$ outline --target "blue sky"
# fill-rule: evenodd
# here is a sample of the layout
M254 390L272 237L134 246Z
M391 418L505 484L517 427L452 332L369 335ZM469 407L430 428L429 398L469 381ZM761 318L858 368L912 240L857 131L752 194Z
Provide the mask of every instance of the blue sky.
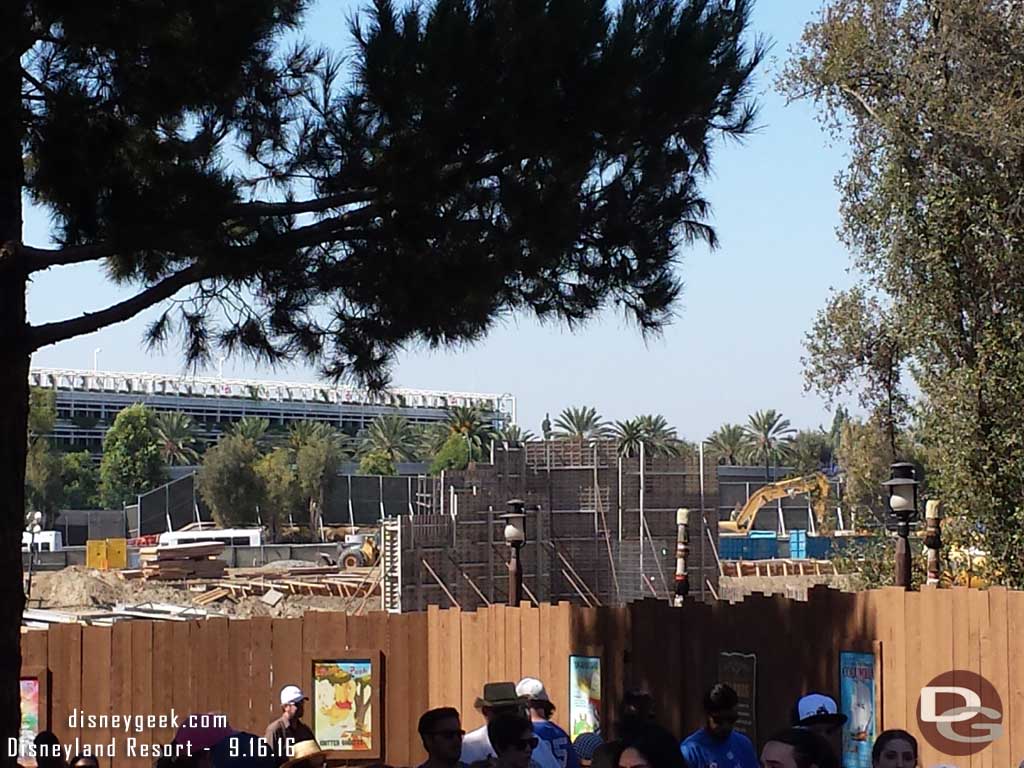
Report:
M757 90L762 106L760 131L742 144L720 144L706 189L721 245L714 253L698 246L680 254L680 271L686 286L675 323L660 337L646 341L614 308L574 333L520 316L504 323L474 348L445 352L411 350L400 357L393 379L400 386L512 393L518 397L519 422L536 432L546 412L553 414L570 405L594 405L609 420L645 413L661 413L688 439L700 439L726 421L743 421L755 409L778 408L798 427L815 427L832 419L818 396L804 393L801 369L802 339L831 289L850 284L848 255L835 236L839 200L832 181L845 162L844 148L832 146L818 127L810 104L787 105L771 88L776 73L806 24L820 7L820 0L759 0L752 26L773 41L772 51L758 78ZM102 370L181 372L184 366L172 343L164 354L147 352L139 340L152 311L129 322L38 351L34 365L90 368L97 347ZM38 276L30 291L30 320L44 322L104 306L128 294L109 285L95 266L83 265L58 269ZM348 46L343 22L355 2L319 2L310 13L308 31L313 38L335 46ZM225 362L224 375L310 380L316 373L302 368L274 371L256 369L243 360ZM26 214L26 241L46 245L50 226L46 212L31 208Z

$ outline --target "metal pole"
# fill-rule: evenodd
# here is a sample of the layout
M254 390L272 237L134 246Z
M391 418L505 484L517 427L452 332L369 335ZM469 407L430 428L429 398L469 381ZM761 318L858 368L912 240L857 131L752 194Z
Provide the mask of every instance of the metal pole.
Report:
M940 559L941 539L940 504L939 500L929 500L926 504L926 529L925 544L927 556L927 584L938 586L940 581L941 567Z
M689 548L689 533L688 529L689 517L689 510L681 507L677 512L677 541L674 603L677 607L682 605L689 591L687 567L687 560Z
M29 565L28 568L28 581L26 598L29 599L31 595L31 585L32 581L33 567L35 556L34 539L35 541L35 524L33 524L30 537Z
M644 508L645 474L644 470L645 460L645 446L641 440L639 452L639 565L641 580L641 590L643 589L644 583L644 537L645 523Z
M911 559L909 541L909 521L906 515L902 515L897 525L896 557L895 568L895 585L904 589L909 590L911 586Z

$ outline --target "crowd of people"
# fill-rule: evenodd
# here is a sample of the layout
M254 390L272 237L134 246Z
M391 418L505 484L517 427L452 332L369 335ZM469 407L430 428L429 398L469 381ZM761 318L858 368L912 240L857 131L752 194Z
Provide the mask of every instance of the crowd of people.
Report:
M840 768L841 735L846 716L838 712L835 700L825 694L808 693L795 704L791 726L772 735L758 753L749 738L738 730L739 698L729 685L717 683L703 696L703 724L681 741L660 723L653 696L641 691L627 692L617 709L611 728L579 735L574 742L554 720L555 708L541 680L526 678L518 682L487 683L475 704L486 724L465 734L458 709L447 707L429 710L419 719L418 732L428 758L419 768ZM322 768L327 757L303 719L306 697L298 686L289 685L280 690L281 716L270 723L262 737L226 728L179 728L171 745L189 747L179 755L160 758L153 768ZM872 748L872 768L920 768L915 737L903 730L888 730L879 735ZM61 756L37 757L38 768L100 768L96 757L78 756L67 762ZM36 738L36 744L57 744L57 736L45 731Z

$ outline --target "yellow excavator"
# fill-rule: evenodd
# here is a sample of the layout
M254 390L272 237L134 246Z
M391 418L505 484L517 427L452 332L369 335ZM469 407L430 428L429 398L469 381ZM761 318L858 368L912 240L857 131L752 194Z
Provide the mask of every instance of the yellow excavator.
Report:
M763 486L754 492L741 509L733 514L730 521L719 521L719 531L723 533L737 533L744 534L749 532L759 510L769 502L797 494L809 494L812 498L812 507L819 525L825 518L827 501L830 491L829 481L824 474L818 472L800 477L780 481Z

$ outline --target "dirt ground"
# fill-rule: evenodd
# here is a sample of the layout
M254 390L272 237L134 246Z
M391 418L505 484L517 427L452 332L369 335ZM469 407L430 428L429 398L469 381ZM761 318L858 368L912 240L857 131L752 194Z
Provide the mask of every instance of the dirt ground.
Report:
M816 575L814 576L785 576L759 577L747 576L742 578L721 576L719 582L719 595L722 600L738 601L751 594L762 593L767 595L778 594L797 600L806 601L809 587L820 584L827 584L843 591L857 591L849 575Z
M94 610L112 606L116 603L138 604L147 602L168 603L191 606L193 597L203 594L160 582L146 581L142 579L123 579L115 572L90 569L80 566L72 566L59 571L38 572L33 574L30 607L60 610ZM236 602L226 599L204 607L208 611L243 617L267 616L276 617L298 617L309 610L355 611L364 600L324 596L287 595L277 606L271 607L262 602L259 597L242 597ZM367 612L379 609L380 597L370 597L363 610Z

